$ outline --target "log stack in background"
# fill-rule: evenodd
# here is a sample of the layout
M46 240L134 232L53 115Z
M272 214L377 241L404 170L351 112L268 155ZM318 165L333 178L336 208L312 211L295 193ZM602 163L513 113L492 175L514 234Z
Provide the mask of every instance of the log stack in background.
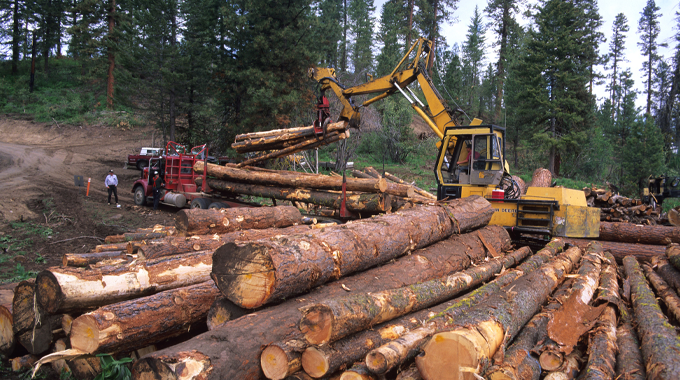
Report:
M593 187L591 188L583 188L588 206L593 207L597 207L601 209L601 221L614 222L627 222L639 224L652 225L661 224L662 220L661 207L657 205L655 209L652 205L643 204L642 200L630 198L617 194L610 190Z

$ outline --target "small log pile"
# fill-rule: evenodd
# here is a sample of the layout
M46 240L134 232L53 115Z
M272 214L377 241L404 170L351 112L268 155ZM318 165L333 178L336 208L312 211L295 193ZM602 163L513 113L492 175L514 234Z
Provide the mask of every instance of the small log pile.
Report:
M312 126L257 132L237 135L232 146L238 153L261 152L258 156L244 160L237 166L242 167L255 164L270 159L282 157L306 150L333 143L350 137L347 122L338 122L336 123L331 123L325 126L322 134L317 134Z
M662 220L661 210L660 206L653 207L642 202L642 200L630 198L617 194L607 189L592 188L583 188L588 206L593 207L597 207L601 209L601 221L614 222L626 222L638 224L652 225L661 224Z

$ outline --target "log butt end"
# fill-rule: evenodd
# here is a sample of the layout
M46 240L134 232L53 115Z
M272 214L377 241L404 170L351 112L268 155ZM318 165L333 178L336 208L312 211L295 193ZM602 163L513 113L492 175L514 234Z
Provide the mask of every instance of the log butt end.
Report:
M56 315L62 302L64 295L57 279L51 271L46 270L41 272L40 272L36 278L35 285L35 290L37 302L44 308L47 313Z
M282 380L291 374L288 357L285 351L281 347L274 345L270 345L264 349L260 357L261 368L266 378L274 380Z
M375 374L384 374L389 368L389 364L390 360L388 360L383 352L379 350L375 349L370 352L366 355L365 362L366 365L369 370L370 371Z
M216 250L213 256L213 271L211 275L217 286L224 295L238 306L249 309L259 307L268 301L274 289L276 278L274 266L265 246L254 244L246 245L242 247L234 243L227 243Z
M543 370L548 371L555 371L559 369L562 365L564 359L561 353L556 351L550 350L549 351L545 351L540 354L539 358L539 362Z
M304 314L299 324L300 331L305 335L305 339L312 345L321 345L329 342L332 336L333 324L334 319L332 310L327 306L322 304L318 304L306 309L303 314Z
M327 359L326 355L315 347L309 347L303 352L301 360L303 371L315 378L319 378L325 376L328 372L330 365Z
M15 341L13 330L13 319L12 315L6 307L0 305L0 357L6 357L11 354L14 347Z
M100 331L95 319L89 315L82 315L72 321L70 339L71 347L89 353L95 352L99 348Z

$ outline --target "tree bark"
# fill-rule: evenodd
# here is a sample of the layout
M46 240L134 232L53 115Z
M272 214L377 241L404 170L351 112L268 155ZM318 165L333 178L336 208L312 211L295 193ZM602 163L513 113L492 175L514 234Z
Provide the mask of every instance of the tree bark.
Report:
M370 372L379 375L384 374L402 364L419 353L422 347L427 341L427 340L435 331L434 327L430 326L424 326L406 334L394 340L371 351L366 355L365 363Z
M162 291L191 285L208 281L212 264L212 251L201 251L175 256L170 256L152 260L135 262L124 266L99 268L90 270L68 267L62 268L54 267L39 273L36 280L36 300L47 312L52 314L84 310L156 293Z
M349 369L343 372L339 380L377 380L377 377L373 376L367 368L363 362L357 362Z
M680 270L680 245L676 244L671 244L666 248L665 253L667 257L669 262L674 266L676 270Z
M415 363L413 363L405 369L397 374L396 380L422 380L422 377Z
M230 146L240 153L278 149L277 145L287 141L296 140L305 140L316 137L314 126L309 126L300 128L282 129L278 130L252 133L236 136L235 142ZM327 125L325 133L336 132L344 132L347 127L347 123L343 121Z
M14 348L15 344L15 339L13 329L13 320L12 313L4 306L0 305L0 360L7 359L11 354Z
M652 265L656 270L657 273L663 278L665 282L673 288L676 292L680 294L680 272L673 267L664 256L659 256L652 259Z
M664 246L627 243L600 241L604 251L609 251L616 259L617 263L622 263L623 257L630 255L643 262L650 262L654 257L663 256L666 250ZM563 238L566 243L580 247L581 249L585 249L592 240L571 238Z
M149 259L154 259L189 252L207 250L215 250L227 242L256 240L275 236L302 233L308 232L311 228L309 225L298 225L281 228L250 229L239 231L235 231L220 235L196 235L189 237L167 237L150 241L146 244L139 246L138 251L140 258Z
M322 345L368 328L372 326L446 301L461 293L488 281L502 269L511 267L528 256L532 252L527 246L508 255L448 276L401 288L363 294L359 294L326 300L320 303L308 305L301 309L303 316L299 325L308 343L312 345Z
M658 245L667 245L671 243L680 243L680 228L654 225L646 226L629 223L615 223L601 222L599 240L613 241L623 243L634 243Z
M645 360L647 372L647 378L654 379L680 379L680 354L676 349L680 345L680 341L674 329L663 314L635 258L631 256L626 256L623 261L624 267L630 285L631 299L636 317L638 333L641 339L641 350Z
M534 171L532 179L526 187L551 187L552 183L552 175L551 171L543 168L539 168Z
M617 341L618 351L616 359L616 378L622 380L645 380L646 373L638 338L632 324L633 316L630 309L624 304L619 304L619 313L621 317L622 323L617 329Z
M321 190L342 190L343 181L341 177L336 177L323 175L281 171L274 172L260 171L255 171L229 166L223 166L212 164L207 164L208 175L224 181L239 182L268 186L303 188ZM346 178L346 187L347 191L356 191L372 193L383 192L387 189L387 182L384 180L370 180L364 179ZM194 171L199 174L203 174L203 162L197 162L194 166Z
M414 250L444 239L454 233L461 233L487 224L493 214L493 209L488 201L480 197L473 196L437 206L424 206L393 214L379 216L324 230L315 230L305 235L295 235L241 243L228 243L215 251L212 277L224 295L237 305L247 308L255 308L272 301L301 293L324 283L383 263Z
M127 249L128 243L129 242L120 242L118 243L107 244L101 245L97 245L94 250L94 252L116 251L122 251Z
M222 209L183 209L176 214L175 223L177 231L180 236L215 234L221 234L239 230L268 228L275 227L287 227L301 222L302 217L299 210L292 206L276 206L272 207L244 208L246 207Z
M312 149L321 146L330 144L345 139L349 137L349 129L344 132L333 132L323 137L318 136L289 147L243 161L236 166L241 167L251 165L269 159L286 156L292 154L302 151Z
M598 295L596 302L605 302L608 304L605 310L598 320L589 340L589 358L584 373L583 380L610 380L615 378L616 355L618 350L617 341L617 307L620 303L617 275L617 268L615 260L610 254L605 253L608 262L604 267L601 273Z
M77 318L73 321L70 338L71 346L87 353L112 352L138 347L143 347L185 333L192 324L205 320L210 306L219 295L219 291L211 280L197 285L160 292L150 296L105 306Z
M481 287L468 295L440 305L401 317L396 320L384 323L368 330L352 335L326 346L308 348L303 354L302 362L304 370L319 377L332 373L344 366L363 359L370 351L378 346L386 344L402 335L404 332L412 330L421 326L421 321L427 321L432 315L454 319L463 314L470 308L487 298L523 275L533 271L552 259L558 251L562 250L564 243L559 239L553 239L546 247L529 258L523 263L517 267L509 270L495 280Z
M462 369L466 368L477 369L473 372L484 372L491 359L505 339L511 340L525 323L534 315L566 274L570 272L582 255L579 248L571 248L548 264L543 265L540 269L518 279L508 286L513 290L498 292L476 306L467 311L466 315L459 317L451 324L444 318L435 318L431 320L437 324L437 333L423 348L424 355L416 357L416 362L423 378L428 379L438 378L444 371L455 378L474 379L474 374ZM445 369L435 363L449 362Z
M62 266L81 267L86 267L89 265L105 260L122 258L124 260L127 256L127 250L123 251L110 251L87 253L78 254L76 253L66 253L62 258Z
M458 271L469 265L470 257L451 256L449 251L437 251L430 246L389 263L320 287L309 293L226 323L220 327L176 346L156 352L138 361L133 367L133 378L138 379L144 376L164 376L168 379L177 379L181 370L173 364L180 360L196 370L182 374L183 379L195 379L205 370L208 378L257 378L262 376L259 364L259 356L264 346L276 342L282 342L304 338L296 326L302 315L298 309L302 302L314 302L333 297L346 293L341 284L353 292L368 292L393 287L401 287L410 283L417 283ZM494 226L484 228L479 231L488 243L499 251L509 243L509 236L505 234L499 242L492 239L503 227ZM485 246L474 233L451 237L461 245L469 247L475 252Z
M642 265L644 272L649 282L659 296L664 302L668 310L676 320L680 321L680 298L675 291L673 291L663 279L648 265Z
M160 238L174 234L172 230L168 230L166 231L152 231L132 232L126 233L119 235L110 235L105 238L105 242L109 244L112 247L122 243L126 244L122 249L126 249L127 246L127 242L140 241Z

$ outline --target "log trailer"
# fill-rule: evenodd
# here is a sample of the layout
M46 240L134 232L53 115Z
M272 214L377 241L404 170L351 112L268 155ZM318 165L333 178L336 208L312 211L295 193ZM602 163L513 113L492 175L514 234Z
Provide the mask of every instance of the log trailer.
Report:
M210 188L205 180L200 188L196 185L195 180L199 175L193 169L195 162L209 162L208 149L206 145L197 146L189 150L184 146L173 142L168 142L163 156L149 158L149 166L143 168L140 178L133 183L132 190L135 204L141 206L153 201L153 195L151 181L153 172L158 170L165 183L164 188L161 192L160 203L180 208L188 207L205 209L210 208L249 207L255 206L237 201L233 198L228 198Z
M345 87L340 84L333 68L310 68L309 76L320 84L321 95L318 108L324 106L325 90L332 90L343 105L338 121L347 120L351 127L358 128L361 108L400 92L441 140L437 145L439 152L434 171L438 187L437 198L441 200L479 195L488 199L496 210L490 224L503 226L514 235L528 234L583 238L597 238L599 234L600 209L587 206L583 191L561 188L529 187L523 196L520 192L518 186L510 177L508 164L505 160L505 128L494 125L482 125L482 120L474 119L467 126L462 123L463 111L451 109L435 88L428 74L432 64L431 42L423 37L413 44L391 74L351 87ZM418 84L425 98L425 104L408 86L414 82ZM359 105L352 98L359 95L375 95ZM314 125L325 125L327 120L318 120ZM412 53L413 59L408 61Z

